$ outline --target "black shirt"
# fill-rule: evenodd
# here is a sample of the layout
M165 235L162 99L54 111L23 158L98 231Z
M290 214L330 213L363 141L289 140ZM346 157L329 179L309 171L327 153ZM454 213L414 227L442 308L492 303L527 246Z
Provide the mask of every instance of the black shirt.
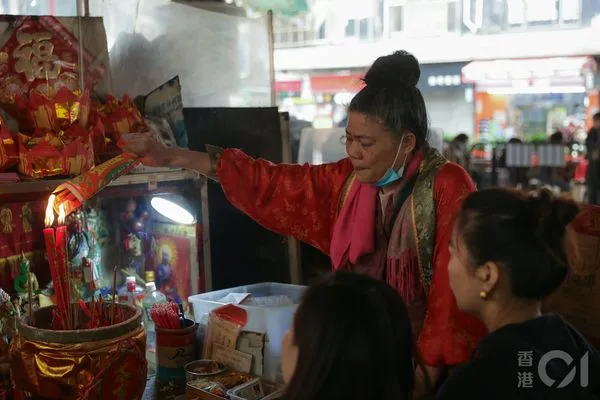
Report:
M557 316L549 315L518 324L507 325L485 337L479 344L476 355L471 361L453 370L437 396L437 400L496 400L515 400L594 399L600 399L600 353L588 343L576 329ZM560 388L555 387L564 383L564 387Z

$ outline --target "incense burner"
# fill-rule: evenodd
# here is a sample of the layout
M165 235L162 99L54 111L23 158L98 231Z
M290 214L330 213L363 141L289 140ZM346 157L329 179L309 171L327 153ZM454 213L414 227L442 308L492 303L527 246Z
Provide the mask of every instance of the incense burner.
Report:
M50 330L54 306L40 308L34 312L35 326L29 325L28 320L23 317L18 323L18 334L10 348L12 374L15 382L15 388L24 399L84 399L95 400L130 399L134 400L142 397L146 381L147 367L145 355L146 336L142 321L142 312L140 308L122 304L116 304L117 309L121 309L126 318L121 322L93 329L65 330ZM79 318L86 318L84 313L80 313ZM110 309L110 303L103 306Z

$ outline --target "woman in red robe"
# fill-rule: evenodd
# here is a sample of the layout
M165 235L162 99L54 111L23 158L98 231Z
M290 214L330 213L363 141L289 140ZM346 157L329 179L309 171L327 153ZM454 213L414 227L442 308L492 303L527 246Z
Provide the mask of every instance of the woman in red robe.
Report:
M365 85L349 105L349 116L345 139L348 157L338 162L318 166L281 164L277 165L261 159L254 159L237 149L223 149L207 146L207 154L181 149L165 149L143 137L129 141L129 150L144 156L145 164L193 169L220 182L229 201L266 228L311 244L331 257L334 269L348 269L382 279L401 293L407 304L415 331L418 335L418 348L431 379L435 382L444 368L466 361L485 330L481 323L459 311L448 283L449 241L453 218L464 198L476 188L466 171L456 164L449 162L427 144L428 122L424 100L417 86L420 71L417 59L407 52L401 51L377 59L364 78Z

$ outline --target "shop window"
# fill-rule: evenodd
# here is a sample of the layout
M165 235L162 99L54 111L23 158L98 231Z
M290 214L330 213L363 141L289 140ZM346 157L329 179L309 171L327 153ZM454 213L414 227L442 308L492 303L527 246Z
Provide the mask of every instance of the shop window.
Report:
M319 27L317 35L318 39L326 39L326 24L324 21Z
M560 4L560 8L561 20L564 22L575 22L580 20L581 16L581 4L580 0L562 0Z
M507 0L507 4L508 16L507 14L508 25L511 26L523 25L525 21L525 6L523 0Z
M506 15L505 2L504 0L487 0L482 4L484 5L483 12L483 27L487 33L498 32L503 31L504 29Z
M357 27L356 29L357 21L358 20L352 19L350 20L348 20L346 25L345 32L345 36L348 37L355 37L356 35Z
M321 28L317 28L313 15L307 15L297 18L276 18L274 22L275 38L275 45L286 46L299 46L309 44L317 38L317 35L324 34L324 24L321 24Z
M371 38L373 29L372 20L368 18L361 19L348 19L345 30L345 36L348 38L355 38L363 40Z
M451 1L449 2L448 3L448 32L454 32L458 30L459 24L458 17L459 19L458 6L458 5L456 1Z
M558 0L526 0L525 4L526 16L527 22L532 25L546 25L558 21Z
M399 32L403 30L403 6L391 6L389 9L389 28L390 32Z
M411 2L407 2L403 5L402 14L403 12L402 27L403 31L414 37L421 36L423 37L443 35L448 33L448 27L449 13L450 9L447 1L436 1Z

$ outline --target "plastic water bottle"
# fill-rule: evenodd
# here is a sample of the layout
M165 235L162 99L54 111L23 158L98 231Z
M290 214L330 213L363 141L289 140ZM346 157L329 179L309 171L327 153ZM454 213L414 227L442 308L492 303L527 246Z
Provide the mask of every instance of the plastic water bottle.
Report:
M154 304L163 303L167 302L167 298L164 294L157 290L155 282L146 282L146 290L142 302L145 316L144 316L148 330L154 331L154 323L150 316L150 310Z
M153 305L155 304L167 302L167 298L164 294L157 290L154 280L154 274L150 271L146 273L146 290L142 302L144 313L144 318L146 326L147 343L146 352L146 357L150 374L152 374L156 367L156 338L155 325L150 316L150 311Z
M136 277L134 276L128 276L126 279L127 299L127 304L135 306L136 304Z

